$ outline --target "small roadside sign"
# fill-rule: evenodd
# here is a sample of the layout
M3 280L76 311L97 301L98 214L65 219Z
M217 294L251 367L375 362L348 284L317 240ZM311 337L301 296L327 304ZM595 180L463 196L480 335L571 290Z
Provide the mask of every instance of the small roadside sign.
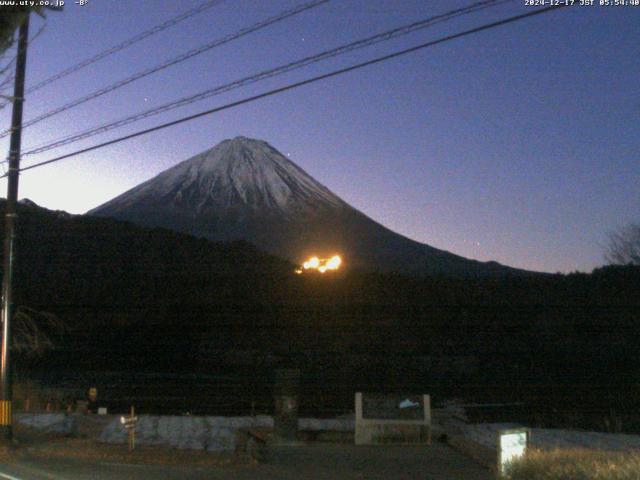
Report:
M135 416L135 411L133 406L131 406L130 416L128 417L123 416L120 418L120 422L128 433L128 439L129 451L133 451L135 447L135 431L138 420L138 416Z
M498 471L500 475L506 474L507 466L509 463L525 455L527 447L530 441L531 433L530 429L526 428L518 428L514 429L498 430Z

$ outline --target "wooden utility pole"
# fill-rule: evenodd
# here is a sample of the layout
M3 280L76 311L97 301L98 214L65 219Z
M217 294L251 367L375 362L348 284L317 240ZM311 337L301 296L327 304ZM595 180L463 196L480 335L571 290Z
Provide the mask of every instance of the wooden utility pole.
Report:
M0 437L10 441L13 437L12 422L12 375L10 359L10 352L12 336L12 286L16 213L20 161L22 120L29 23L29 14L20 27L17 54L9 157L8 184L5 217L2 298L2 337L0 357Z

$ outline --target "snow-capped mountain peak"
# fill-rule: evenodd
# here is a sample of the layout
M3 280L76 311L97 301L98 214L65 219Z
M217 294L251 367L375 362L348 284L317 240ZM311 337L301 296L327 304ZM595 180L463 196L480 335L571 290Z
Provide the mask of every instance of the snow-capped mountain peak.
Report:
M297 215L303 212L308 213L325 208L346 208L346 204L335 195L266 142L240 136L233 139L225 140L216 146L193 157L163 172L157 176L107 203L102 208L112 208L128 207L141 201L159 203L181 209L185 208L192 212L200 212L211 209L246 209L254 212L267 211L284 215Z

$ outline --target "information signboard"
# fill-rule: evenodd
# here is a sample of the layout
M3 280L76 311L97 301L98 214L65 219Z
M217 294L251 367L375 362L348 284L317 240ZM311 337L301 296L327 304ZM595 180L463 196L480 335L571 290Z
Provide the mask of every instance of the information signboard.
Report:
M362 399L363 403L363 418L368 419L403 420L420 420L424 419L424 399L422 395L402 395L394 394L390 395L382 394L364 394Z
M498 471L503 475L505 474L508 463L524 455L529 441L530 441L530 430L526 428L520 428L516 429L499 430L498 434Z
M355 440L356 444L422 443L431 443L431 423L430 400L429 395L363 393L359 392L355 395L356 425Z

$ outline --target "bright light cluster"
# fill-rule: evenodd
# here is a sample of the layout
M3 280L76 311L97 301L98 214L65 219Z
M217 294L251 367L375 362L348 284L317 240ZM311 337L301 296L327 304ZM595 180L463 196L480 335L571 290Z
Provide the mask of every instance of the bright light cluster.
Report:
M314 270L319 272L323 274L329 271L334 271L339 269L342 263L342 258L338 255L334 255L333 257L326 259L322 259L316 256L312 257L303 263L301 268L296 269L294 273L301 274L306 271Z

